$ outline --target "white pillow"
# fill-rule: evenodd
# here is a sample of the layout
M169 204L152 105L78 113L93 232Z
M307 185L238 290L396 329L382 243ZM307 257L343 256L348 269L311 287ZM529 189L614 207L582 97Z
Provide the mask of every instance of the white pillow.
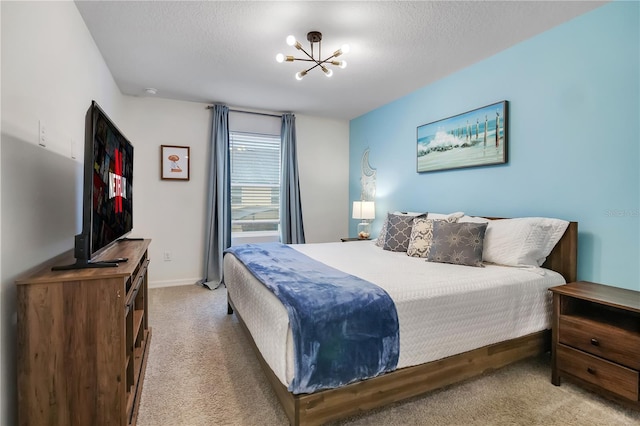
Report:
M502 219L489 221L486 231L483 250L483 261L493 263L510 266L532 266L539 267L545 262L546 258L560 239L568 226L569 222L559 219L534 217L526 218Z
M429 212L426 217L429 219L447 220L448 219L459 219L463 217L464 216L464 212L456 212L448 214L434 213ZM449 220L449 223L453 221Z
M482 217L477 217L465 215L460 218L459 218L457 222L460 223L466 223L464 222L471 223L488 223L492 220Z

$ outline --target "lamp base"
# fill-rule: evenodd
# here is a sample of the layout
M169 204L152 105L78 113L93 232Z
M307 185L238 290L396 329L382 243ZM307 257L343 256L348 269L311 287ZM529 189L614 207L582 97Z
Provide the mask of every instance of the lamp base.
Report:
M358 234L358 238L363 239L368 239L370 236L370 224L367 222L362 221L364 222L359 223L357 228Z

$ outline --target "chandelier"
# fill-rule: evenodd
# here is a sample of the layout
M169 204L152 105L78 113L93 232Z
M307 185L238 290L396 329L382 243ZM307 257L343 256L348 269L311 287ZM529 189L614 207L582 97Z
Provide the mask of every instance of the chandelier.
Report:
M302 61L311 62L314 64L308 69L298 72L295 76L297 80L301 80L311 70L318 67L322 70L327 77L333 76L333 71L325 65L330 65L337 66L341 68L345 68L347 64L344 60L339 61L334 59L349 52L349 46L346 44L336 51L330 56L323 60L320 58L322 57L321 48L322 34L317 31L312 31L307 34L307 39L310 44L310 53L306 51L292 34L287 37L286 41L289 46L293 46L306 54L307 58L296 58L293 56L286 56L280 53L276 56L276 61L280 63L285 62ZM317 50L318 58L315 57L314 47L317 43Z

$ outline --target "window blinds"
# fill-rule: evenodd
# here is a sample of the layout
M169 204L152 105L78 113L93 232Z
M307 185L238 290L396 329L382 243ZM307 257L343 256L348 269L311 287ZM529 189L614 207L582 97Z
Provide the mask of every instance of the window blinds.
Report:
M232 223L232 232L277 231L279 222L280 181L280 136L237 132L230 132L231 193Z

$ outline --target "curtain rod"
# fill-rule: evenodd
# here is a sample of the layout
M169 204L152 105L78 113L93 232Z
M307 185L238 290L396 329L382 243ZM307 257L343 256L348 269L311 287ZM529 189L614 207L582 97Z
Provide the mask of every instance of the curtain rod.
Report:
M243 113L247 114L251 114L265 116L280 118L282 117L282 114L280 115L264 113L248 111L239 110L233 109L229 109L229 112ZM211 109L214 107L212 106L207 106L207 109Z

